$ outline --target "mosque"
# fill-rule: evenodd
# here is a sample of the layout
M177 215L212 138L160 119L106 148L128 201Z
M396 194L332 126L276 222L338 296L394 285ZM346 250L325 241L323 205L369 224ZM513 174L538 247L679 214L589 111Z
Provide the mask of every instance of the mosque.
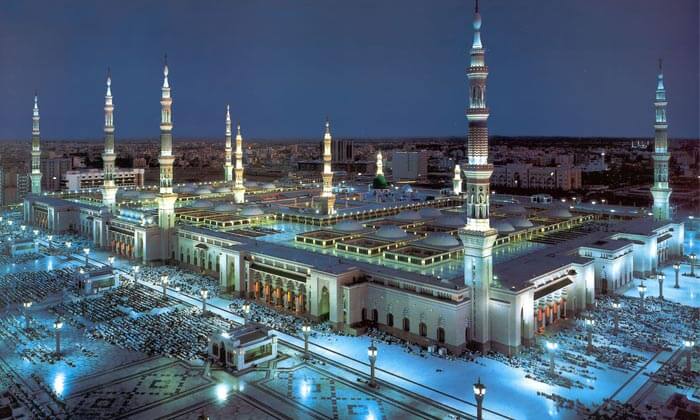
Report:
M666 97L663 74L660 69L656 92L653 207L649 213L631 207L556 201L547 196L524 197L498 195L491 192L488 134L489 109L486 103L487 66L480 31L482 23L477 3L473 23L474 35L467 75L469 86L467 160L456 167L450 193L389 185L383 174L383 157L377 154L377 174L367 192L343 197L333 182L331 124L326 120L323 141L322 186L246 183L242 161L242 126L235 126L235 145L229 107L225 115L225 160L223 181L211 184L173 184L172 98L167 60L164 67L161 94L160 153L160 181L158 189L125 190L115 186L115 131L110 74L107 78L104 112L104 185L100 191L52 195L41 193L39 107L35 96L32 138L32 193L23 201L24 222L51 233L78 232L100 247L140 264L176 264L217 278L225 290L288 313L329 322L338 329L362 334L370 325L416 343L441 346L455 352L467 348L514 353L533 342L537 333L593 304L597 294L613 293L629 284L635 276L652 276L660 265L683 256L684 224L673 221L669 203Z

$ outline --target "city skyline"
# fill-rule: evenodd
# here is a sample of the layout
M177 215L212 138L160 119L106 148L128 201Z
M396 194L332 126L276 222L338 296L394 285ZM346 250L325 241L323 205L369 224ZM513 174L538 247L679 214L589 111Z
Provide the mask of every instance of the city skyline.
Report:
M280 1L275 8L254 3L192 5L186 2L170 2L167 8L154 4L122 7L72 3L78 14L57 14L53 3L35 9L18 2L6 2L0 32L4 61L13 64L0 67L0 87L7 93L0 103L0 139L21 139L30 136L30 109L34 88L39 89L43 138L100 138L103 88L108 65L113 71L116 138L156 136L158 120L157 85L164 53L168 52L176 95L174 137L223 137L225 105L230 102L232 118L250 138L321 137L325 115L329 116L337 137L466 136L467 82L465 72L468 60L470 2L446 2L439 9L415 0L396 10L389 2L323 4L310 1L291 5ZM523 5L490 0L481 6L490 16L484 31L490 66L499 69L488 77L492 134L511 136L649 136L649 116L653 114L647 85L655 80L655 60L663 55L670 99L671 137L698 138L697 39L696 2L682 0L668 5L651 2L568 2L562 5L547 0ZM595 31L571 31L578 24L597 22ZM26 30L30 12L39 31Z

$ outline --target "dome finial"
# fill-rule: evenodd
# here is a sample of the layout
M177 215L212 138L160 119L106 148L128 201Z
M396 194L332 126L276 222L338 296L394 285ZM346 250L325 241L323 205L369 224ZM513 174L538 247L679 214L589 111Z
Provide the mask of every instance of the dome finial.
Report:
M475 0L475 13L479 14L479 0Z

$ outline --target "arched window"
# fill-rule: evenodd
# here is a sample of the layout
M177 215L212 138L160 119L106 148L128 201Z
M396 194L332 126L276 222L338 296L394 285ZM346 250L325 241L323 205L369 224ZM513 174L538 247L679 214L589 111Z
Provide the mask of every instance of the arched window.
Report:
M361 319L363 322L366 321L367 317L367 312L366 308L362 308L361 313Z
M444 343L445 341L445 332L444 328L440 327L438 327L437 332L437 341L440 343Z
M386 322L387 326L392 327L394 326L394 321L393 314L389 313L388 313Z
M425 323L421 322L419 325L419 335L422 337L426 337L427 335L427 327Z
M410 330L410 322L409 318L405 317L404 319L403 317L403 330L407 332L411 331Z
M378 322L378 311L375 309L373 309L372 312L372 320L374 323Z

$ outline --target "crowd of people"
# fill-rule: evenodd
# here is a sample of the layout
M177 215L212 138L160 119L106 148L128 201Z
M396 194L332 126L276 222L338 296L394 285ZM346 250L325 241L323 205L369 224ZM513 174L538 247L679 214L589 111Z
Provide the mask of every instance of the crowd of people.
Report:
M139 280L146 281L155 284L161 284L161 275L168 275L168 287L191 296L198 297L201 289L207 289L210 297L217 297L221 292L218 279L204 275L196 274L177 267L169 266L159 266L155 267L145 266L140 269L138 276Z
M132 312L148 312L155 308L160 308L169 306L173 303L165 300L162 296L144 287L130 286L112 289L96 295L87 297L82 299L63 303L54 308L56 313L67 315L80 316L94 323L106 322L118 317L124 316Z
M20 305L25 302L39 302L43 301L50 295L63 292L65 290L76 291L76 271L72 268L61 268L50 271L20 272L16 272L0 275L0 307L6 307L12 305Z
M88 333L91 338L104 340L120 347L142 352L149 355L162 355L168 357L174 357L189 361L197 359L202 360L206 359L208 339L211 334L218 331L227 331L231 328L232 324L220 317L210 314L204 317L199 309L192 307L175 307L157 314L143 314L137 317L123 317L115 318L107 322L95 325Z

